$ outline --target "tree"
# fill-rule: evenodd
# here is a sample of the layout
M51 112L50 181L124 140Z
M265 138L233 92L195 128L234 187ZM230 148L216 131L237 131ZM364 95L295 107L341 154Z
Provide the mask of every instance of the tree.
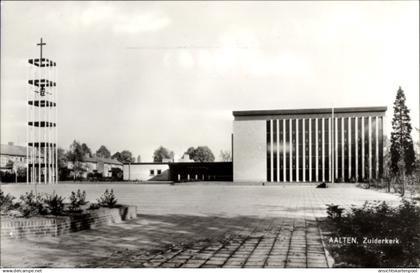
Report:
M26 165L25 167L19 166L21 167L17 167L16 173L16 177L17 181L23 182L21 181L26 181L27 169Z
M420 182L420 140L416 142L416 150L415 148L416 155L415 153L416 161L416 169L417 175L416 173L417 179L417 181ZM417 130L419 136L420 138L420 129L418 128L415 129Z
M189 154L190 158L196 162L214 162L215 158L211 150L206 146L198 146L197 148L191 147L184 153Z
M220 153L220 157L221 161L227 162L231 162L232 160L232 156L230 151L225 150L221 150Z
M134 161L134 159L131 152L127 150L123 150L122 152L116 152L112 157L112 158L117 160L123 163L133 163Z
M189 147L185 153L183 154L188 154L190 157L190 159L193 159L195 152L195 148L193 147Z
M99 149L96 151L96 155L97 157L106 158L110 158L111 156L111 154L109 150L103 145L101 145Z
M64 149L60 148L58 148L57 151L57 156L58 174L58 180L64 180L68 179L69 173L70 175L70 171L68 168L68 164L67 164L69 160L68 161L67 155Z
M82 163L84 155L84 151L82 147L78 141L74 140L72 144L70 146L69 150L66 155L67 159L72 163L73 167L73 179L77 179L75 178L80 175L84 170Z
M113 159L119 160L121 157L121 153L119 152L114 153L111 157Z
M133 156L131 152L127 150L123 150L121 153L121 158L120 162L129 163L127 162L132 163L135 161Z
M65 150L59 147L57 149L57 160L58 168L62 168L67 167L68 158L67 157Z
M6 169L13 169L14 167L14 162L12 160L8 160L5 166Z
M6 169L14 170L15 165L13 161L12 160L8 160L5 167L6 167ZM14 176L13 180L15 181L13 182L17 182L17 178L15 170L14 173L12 175Z
M411 132L412 128L410 122L409 110L405 104L406 98L403 91L400 86L394 104L394 115L392 121L391 146L390 149L391 156L390 169L392 174L396 175L400 173L410 175L415 170L415 156L412 138L411 137Z
M153 157L153 161L156 162L163 162L164 159L172 159L174 158L174 154L173 151L170 151L166 148L162 146L159 147L159 148L154 151Z
M92 157L92 153L90 148L88 147L86 143L84 143L81 145L82 153L83 151L83 156L88 157Z

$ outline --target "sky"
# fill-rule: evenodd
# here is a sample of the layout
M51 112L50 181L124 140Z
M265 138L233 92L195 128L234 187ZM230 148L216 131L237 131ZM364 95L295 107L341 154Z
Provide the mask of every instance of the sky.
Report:
M141 155L142 161L151 161L154 150L161 145L173 150L177 159L191 146L208 145L218 159L221 150L230 150L234 110L377 106L387 106L386 133L391 131L392 105L400 85L404 89L414 128L419 126L419 1L378 1L250 2L170 2L119 2L46 2L1 1L1 143L13 142L25 146L26 126L27 59L40 56L37 44L41 36L47 44L44 48L44 56L57 61L58 77L58 145L66 150L74 139L87 144L94 152L103 144L113 153L125 149L130 150L134 156Z

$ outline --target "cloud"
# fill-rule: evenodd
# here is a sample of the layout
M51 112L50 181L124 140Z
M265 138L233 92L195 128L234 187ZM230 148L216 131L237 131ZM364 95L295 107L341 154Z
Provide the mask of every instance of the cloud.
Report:
M170 18L160 12L152 11L144 11L140 12L132 11L124 11L121 9L117 9L115 5L111 5L102 3L93 3L88 8L84 9L80 16L80 22L85 26L96 26L109 27L116 33L120 33L133 34L141 32L154 31L162 29L170 24Z
M310 71L310 63L296 51L290 50L267 50L259 44L261 44L257 37L250 31L246 32L242 30L235 31L229 30L221 35L218 44L214 45L200 46L193 45L186 49L176 50L170 50L166 52L163 58L163 62L166 67L173 69L199 69L208 73L215 73L220 75L233 74L242 74L260 77L274 76L293 77L298 77L307 76Z
M222 47L218 49L201 49L197 51L193 49L167 52L163 59L164 65L171 68L198 69L211 73L224 74L236 73L260 77L274 76L293 77L298 77L307 76L310 71L310 63L293 51L289 51L277 52L268 54L257 48L246 49L229 47Z
M114 32L119 33L126 33L131 34L140 32L155 31L164 28L170 24L170 19L162 14L153 13L148 14L137 15L127 16L120 16L116 22L113 28Z
M80 19L81 23L86 26L90 26L96 24L102 24L112 19L115 14L116 10L112 6L106 5L94 4L92 5L81 12Z
M178 61L181 67L184 68L193 68L195 63L194 58L191 53L187 50L182 50L178 55Z

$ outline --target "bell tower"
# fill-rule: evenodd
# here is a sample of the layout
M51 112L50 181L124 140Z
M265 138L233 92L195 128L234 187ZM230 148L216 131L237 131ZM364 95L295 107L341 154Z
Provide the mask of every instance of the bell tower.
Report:
M58 179L57 156L57 107L56 103L57 99L56 76L56 64L53 60L48 59L43 56L43 48L46 44L41 37L39 44L36 45L40 47L40 53L39 58L29 59L29 75L27 97L28 104L27 111L27 183L37 183L52 184L57 183Z

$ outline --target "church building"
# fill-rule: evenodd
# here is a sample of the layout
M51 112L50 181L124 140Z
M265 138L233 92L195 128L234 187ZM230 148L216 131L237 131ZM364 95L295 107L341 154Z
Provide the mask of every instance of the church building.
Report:
M300 109L276 110L233 111L233 178L234 182L349 182L379 179L383 173L383 126L386 107L356 107L348 108Z

